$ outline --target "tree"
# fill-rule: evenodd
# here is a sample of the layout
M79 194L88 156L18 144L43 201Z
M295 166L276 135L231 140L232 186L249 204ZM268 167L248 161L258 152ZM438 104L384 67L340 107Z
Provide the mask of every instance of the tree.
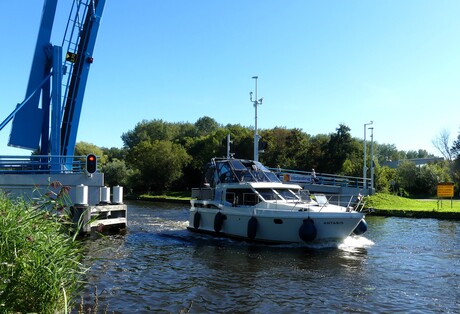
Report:
M444 129L443 129L438 136L434 139L432 141L433 146L441 153L446 160L451 161L452 161L452 153L449 142L450 142L450 134L448 130Z
M233 142L231 152L235 154L235 158L253 159L254 155L253 132L250 128L244 127L238 124L228 124L225 128L226 134L231 133L231 138Z
M457 187L460 180L460 134L459 134L456 139L453 143L451 150L452 157L455 158L454 160L452 172L454 177L457 182Z
M412 162L407 160L403 160L399 165L397 169L397 182L400 188L401 188L409 193L411 193L415 191L416 185L417 169L416 164Z
M325 148L325 172L335 174L340 172L345 161L352 152L352 138L350 134L350 128L344 124L340 124L335 133L330 135L330 139Z
M213 119L207 116L205 116L200 118L196 121L194 125L197 130L198 136L207 135L213 133L218 130L219 126L219 124Z
M460 156L460 133L457 137L457 138L453 143L452 148L450 150L451 156L454 158L458 159Z
M406 158L409 159L414 159L418 158L418 152L414 150L410 150L406 152Z
M85 156L89 154L94 154L99 157L98 162L100 165L104 165L107 161L107 157L104 153L103 149L91 143L81 141L77 143L76 143L74 155L75 153L75 156Z
M429 157L433 157L433 155L429 154L426 150L422 149L417 150L419 151L411 150L407 151L406 154L406 158L409 159L425 158Z
M329 141L329 136L324 134L319 134L310 138L309 144L306 156L306 163L308 166L304 168L310 171L313 167L318 172L326 172L325 167L323 163L326 157L325 158L326 153L324 149Z
M362 177L363 157L363 147L360 141L352 140L350 144L350 150L346 159L342 166L342 168L338 174L357 177ZM374 160L376 160L376 156L374 156ZM370 153L369 156L369 161L370 159Z
M436 191L438 180L437 176L433 168L429 164L424 166L418 167L418 171L416 179L416 187L413 192L420 195L434 195Z
M222 141L228 133L225 129L220 129L207 135L194 138L189 140L186 146L187 152L190 156L194 156L191 161L184 169L184 178L183 187L195 187L200 184L202 176L203 167L206 163L210 162L211 158L225 156L226 152L226 148Z
M161 120L154 120L150 121L144 120L136 125L134 129L122 134L121 138L122 138L125 147L130 148L134 147L143 141L153 141L157 140L164 141L172 141L176 138L179 131L179 124L168 123Z
M374 143L376 149L377 155L378 160L381 164L388 161L395 161L400 159L400 154L395 145L393 144L380 144Z
M110 162L117 159L118 160L125 160L127 153L127 149L114 147L108 148L102 147L103 154L107 156L107 161Z
M169 141L160 140L156 140L152 142L148 141L142 141L129 151L127 158L130 163L138 172L139 179L142 183L143 188L141 192L160 192L170 187L174 181L178 180L183 174L182 169L190 162L191 158L186 151L181 145L175 144Z
M421 166L416 166L412 161L405 160L397 167L397 184L409 194L428 195L434 195L438 182L445 181L450 181L450 177L448 167L444 167L443 162L429 164Z
M375 181L375 185L376 191L384 193L395 192L394 189L393 191L396 181L397 173L396 169L392 169L386 166L381 167L377 165L376 170Z
M309 135L296 128L292 129L277 127L270 130L262 130L260 133L263 141L266 141L268 146L264 153L261 156L261 160L268 166L275 167L279 166L282 168L305 170L308 165L307 160L308 143Z
M102 167L102 171L104 174L104 182L106 186L114 186L118 185L126 187L128 183L128 179L132 171L128 170L124 160L113 159L113 160L108 162Z

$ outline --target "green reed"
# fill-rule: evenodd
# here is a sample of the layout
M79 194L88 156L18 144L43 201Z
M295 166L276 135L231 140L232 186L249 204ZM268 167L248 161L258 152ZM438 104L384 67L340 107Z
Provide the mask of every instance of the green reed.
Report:
M50 190L35 201L27 201L23 199L12 198L0 191L0 313L66 313L82 284L82 280L85 270L81 263L83 256L83 250L80 242L75 241L76 229L72 223L69 215L68 188L60 186L58 182L52 182ZM58 192L52 191L58 188Z

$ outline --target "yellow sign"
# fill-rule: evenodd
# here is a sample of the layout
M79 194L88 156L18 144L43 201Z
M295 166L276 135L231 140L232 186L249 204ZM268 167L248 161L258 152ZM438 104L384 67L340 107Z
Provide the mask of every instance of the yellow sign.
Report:
M70 52L67 52L66 55L66 61L74 63L78 62L77 61L78 55L74 53Z
M437 190L437 197L440 198L452 198L454 195L454 183L450 182L441 182L443 183L438 183Z

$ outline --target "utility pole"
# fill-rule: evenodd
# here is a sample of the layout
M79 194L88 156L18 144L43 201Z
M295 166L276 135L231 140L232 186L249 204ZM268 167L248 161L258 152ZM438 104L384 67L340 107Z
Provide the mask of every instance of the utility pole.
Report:
M259 144L258 126L257 122L258 118L257 114L258 112L258 106L262 104L263 98L258 99L258 76L254 76L251 78L255 80L255 99L253 99L253 94L254 93L250 92L250 100L253 104L255 109L255 117L254 138L254 161L258 161L259 150L258 148Z
M230 159L232 157L230 144L232 143L231 139L231 135L229 133L227 136L227 158Z
M363 168L363 188L366 189L367 189L367 170L366 161L367 157L366 154L366 129L368 125L372 125L374 121L370 121L370 123L365 123L364 126L364 149Z
M371 165L370 168L371 184L371 188L372 192L370 193L373 193L374 187L374 152L373 129L375 128L371 127L369 128L371 131L371 157L370 161Z

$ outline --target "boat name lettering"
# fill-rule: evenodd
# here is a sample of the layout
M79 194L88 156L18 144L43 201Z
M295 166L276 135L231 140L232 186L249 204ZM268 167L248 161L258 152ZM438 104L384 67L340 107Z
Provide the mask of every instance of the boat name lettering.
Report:
M342 221L325 221L324 224L329 225L335 225L344 224L344 222Z

